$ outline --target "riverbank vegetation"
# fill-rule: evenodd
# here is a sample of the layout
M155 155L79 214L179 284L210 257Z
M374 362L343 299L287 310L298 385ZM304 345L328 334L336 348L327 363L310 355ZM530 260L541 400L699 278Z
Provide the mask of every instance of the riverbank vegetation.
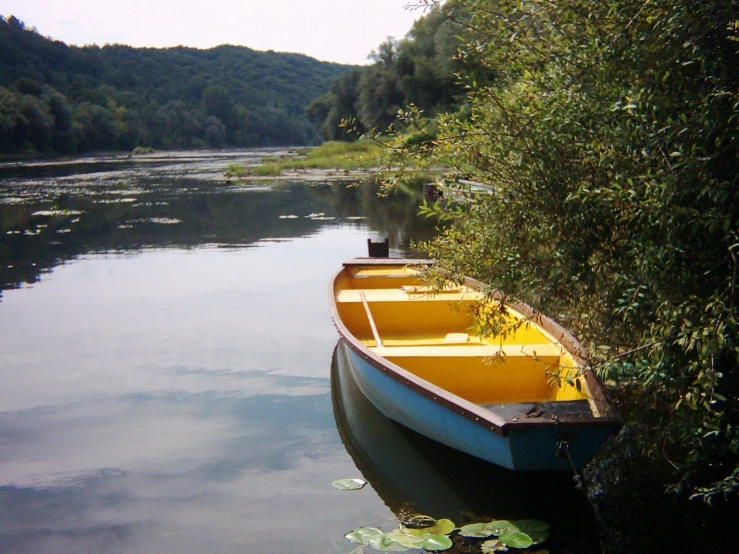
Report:
M381 133L397 123L398 112L411 104L428 115L465 109L466 84L458 79L461 71L481 84L492 82L496 73L495 69L476 61L473 55L458 56L463 34L469 24L469 14L461 2L447 2L446 11L433 9L417 20L407 35L401 40L387 39L369 57L375 62L365 67L352 69L334 81L327 93L314 100L307 108L307 114L325 140L355 140L358 135ZM454 11L454 18L446 16ZM350 126L341 122L352 121Z
M262 159L259 164L252 166L246 166L238 164L229 164L226 174L227 177L264 176L276 176L288 171L316 169L322 169L351 171L365 169L378 168L380 164L382 148L377 141L369 140L360 140L355 142L328 141L317 147L313 148L299 149L279 157L267 157Z
M110 150L131 151L138 146L160 149L240 147L313 144L319 140L315 128L305 116L304 109L316 98L328 90L333 79L349 70L350 66L321 62L303 55L255 51L248 48L224 45L206 50L181 47L158 49L115 45L75 47L44 37L11 15L7 20L0 16L0 155L68 154Z
M588 346L590 365L612 388L631 430L620 438L630 455L617 454L618 465L603 463L590 475L602 475L593 485L604 502L626 488L632 505L620 505L622 521L641 492L657 490L656 501L640 499L640 520L659 512L661 522L690 526L696 505L735 510L739 491L739 53L739 12L735 1L624 0L551 2L547 0L508 3L485 0L424 1L439 27L457 26L459 47L450 63L458 69L454 102L432 106L398 100L400 115L391 123L367 117L362 89L347 119L359 134L381 129L394 138L387 147L388 183L402 181L404 164L451 167L439 184L454 190L455 204L432 208L450 223L438 237L422 245L446 273L428 275L432 279L469 275L559 318ZM639 534L642 548L622 534L609 551L663 551L667 544L686 546L684 535L672 542L666 528L647 530L653 520L631 529L631 538ZM401 66L402 42L391 58L378 57L374 72ZM478 194L461 184L459 177L488 185L493 194ZM340 97L348 74L312 107ZM629 482L625 465L637 463L644 470L637 481ZM360 87L368 72L350 77Z

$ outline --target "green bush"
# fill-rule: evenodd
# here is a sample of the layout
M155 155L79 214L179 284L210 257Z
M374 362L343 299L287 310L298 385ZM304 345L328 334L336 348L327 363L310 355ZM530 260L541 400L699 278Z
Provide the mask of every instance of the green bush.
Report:
M739 182L739 24L734 1L722 0L699 2L625 0L498 3L494 11L484 0L468 0L475 41L459 54L497 73L494 87L468 80L467 110L437 117L438 134L424 142L398 133L386 159L389 165L448 163L451 179L460 174L490 186L492 194L478 194L459 184L453 208L434 208L454 223L425 247L453 276L472 275L514 298L532 303L548 314L566 316L566 324L588 345L592 366L615 385L639 382L661 437L652 446L652 454L664 460L693 495L713 502L739 491L736 468L739 457ZM424 128L423 115L411 108L405 116L407 128Z

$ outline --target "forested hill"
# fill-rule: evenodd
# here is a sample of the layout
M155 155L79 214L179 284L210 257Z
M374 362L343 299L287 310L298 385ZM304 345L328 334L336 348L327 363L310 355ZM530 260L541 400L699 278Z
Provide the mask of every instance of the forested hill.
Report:
M0 153L57 152L70 153L112 149L130 150L137 146L160 148L183 148L304 144L316 139L315 129L305 118L304 109L316 98L328 91L333 80L349 70L351 66L322 62L300 54L261 52L244 47L222 46L206 50L182 47L162 49L140 48L117 45L75 47L43 36L14 17L0 18Z
M403 123L398 120L399 111L405 111L412 105L431 118L440 113L464 110L468 103L466 82L471 81L483 85L493 83L498 69L485 64L474 52L466 52L462 58L459 54L460 47L473 36L468 1L447 0L443 2L425 2L432 6L418 18L404 38L398 41L391 38L381 44L370 56L374 63L357 67L337 78L326 93L315 100L307 109L308 116L317 125L322 136L328 140L354 140L364 133L385 132L390 125L403 127ZM483 45L486 37L473 37ZM351 121L353 125L344 125L341 121Z

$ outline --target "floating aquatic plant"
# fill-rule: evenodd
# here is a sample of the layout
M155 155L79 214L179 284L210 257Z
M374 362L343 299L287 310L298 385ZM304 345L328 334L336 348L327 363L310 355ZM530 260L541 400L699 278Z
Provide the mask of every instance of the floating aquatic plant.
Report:
M498 540L507 546L514 548L527 548L534 544L533 538L527 534L522 532L516 533L511 533L504 535L499 536Z
M432 524L423 529L413 528L400 524L398 528L386 533L377 528L369 527L360 527L345 535L347 539L357 544L369 546L373 549L382 552L402 552L412 549L421 549L429 551L438 551L450 549L453 541L447 536L457 527L452 521L447 519L434 520L428 516L415 516L419 521L432 522Z
M482 543L484 553L507 550L509 547L522 549L545 541L549 535L549 525L544 521L529 519L513 521L507 520L497 520L485 523L476 523L463 526L459 531L462 536L474 538L486 538L494 535L499 538Z
M401 528L387 533L387 536L402 546L409 548L421 548L421 544L427 540L427 537L420 534L415 534L411 532L411 530Z
M493 535L493 531L488 528L488 523L472 523L464 526L460 528L460 534L463 536L473 538L485 538Z
M508 551L509 547L497 539L493 539L483 542L481 545L481 549L483 554L490 554L495 552Z
M424 528L424 531L431 534L440 535L447 535L451 533L457 527L451 520L447 519L439 519L432 526Z
M367 483L365 480L357 478L348 478L346 479L340 479L332 481L332 485L336 488L340 490L358 490L363 488Z
M360 527L345 535L346 539L357 544L368 545L372 539L385 534L379 529L371 527Z
M453 543L448 535L456 529L456 525L449 519L436 520L428 516L416 515L408 520L406 524L399 524L398 528L388 532L372 527L360 527L345 535L348 540L363 546L368 546L374 550L382 552L402 552L412 549L422 549L428 551L440 551L450 549ZM459 534L464 537L479 538L496 537L481 544L482 554L488 554L515 549L524 549L543 542L549 537L549 526L546 522L530 519L520 520L497 520L466 525L459 528Z
M370 541L369 545L372 549L383 552L404 552L410 549L398 543L385 533L383 535L376 537Z
M452 544L452 540L448 536L444 535L436 534L428 534L428 538L420 546L422 549L430 551L438 551L445 550L451 548Z

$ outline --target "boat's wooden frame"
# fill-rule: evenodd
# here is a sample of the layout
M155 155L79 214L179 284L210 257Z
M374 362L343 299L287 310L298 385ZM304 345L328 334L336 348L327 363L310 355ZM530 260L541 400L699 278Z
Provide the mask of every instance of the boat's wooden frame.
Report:
M556 412L545 417L515 417L514 412L523 415L528 404L508 405L505 410L476 405L394 364L366 346L352 334L341 319L336 301L337 281L352 268L429 264L428 260L389 258L356 258L345 262L331 283L329 296L331 315L342 340L339 347L346 348L349 355L353 374L361 390L378 409L391 419L442 443L510 469L523 470L562 470L582 467L611 433L618 430L621 424L608 403L601 383L586 364L582 346L567 330L550 318L523 304L509 304L512 308L525 316L558 341L584 370L581 374L590 393L589 401L593 417ZM361 293L362 303L367 313L376 343L383 344L365 296ZM438 415L442 414L446 431L442 432L435 426L425 423L423 419ZM471 289L482 290L482 284L468 278L464 284ZM417 408L417 413L407 413Z

